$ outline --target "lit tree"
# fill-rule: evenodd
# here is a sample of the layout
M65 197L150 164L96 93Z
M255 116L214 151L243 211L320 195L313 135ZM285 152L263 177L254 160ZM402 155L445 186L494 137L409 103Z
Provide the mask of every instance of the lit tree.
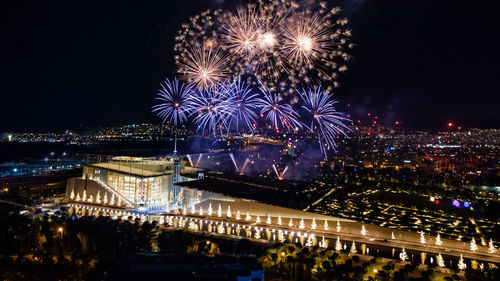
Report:
M467 266L465 262L464 261L462 253L458 262L458 266L459 270L465 270Z
M341 231L341 227L340 222L338 219L337 222L336 231L339 232Z
M282 225L282 220L281 216L278 216L278 225Z
M80 201L81 200L80 195L78 192L76 196L76 201Z
M443 258L441 254L439 253L437 257L436 258L437 265L440 267L444 267L445 265L444 259Z
M259 214L258 216L257 214L256 223L260 223L261 221Z
M115 197L114 193L112 193L110 201L110 204L108 205L114 205L115 203ZM168 205L168 200L167 202L167 207Z
M365 236L367 232L365 227L363 224L361 230L361 235Z
M294 223L293 225L293 221L292 218L290 218L288 226L291 227L293 227Z
M312 236L314 235L310 234L312 235L309 235L307 239L306 244L305 246L307 247L311 247L312 245Z
M496 250L492 239L490 238L488 245L488 253L496 253Z
M191 205L191 212L193 215L196 211L195 210L195 205L193 205L195 204Z
M82 201L84 202L88 199L87 198L86 190L83 191Z
M391 239L395 240L396 238L393 231L392 233L391 231Z
M260 239L260 231L257 229L256 229L254 237L256 239Z
M327 231L328 231L329 228L328 223L328 222L325 218L324 223L324 230Z
M98 190L96 198L96 203L99 204L101 203L101 200L100 191Z
M74 188L73 188L70 194L70 199L73 200L75 196L74 192Z
M353 241L351 246L350 253L352 254L356 254L357 252L355 244L355 242Z
M405 262L404 261L408 260L408 256L404 248L405 247L403 247L401 252L399 256L401 260L401 261Z
M314 217L312 220L311 227L311 229L314 230L317 228L317 225Z
M321 242L320 240L319 246L322 248L326 248L324 249L328 248L328 241L324 239L326 238L323 236Z
M249 212L246 213L246 218L245 219L246 221L250 221L251 219L251 215L250 217Z
M272 223L270 215L268 213L266 221L267 224L271 224Z
M304 219L302 218L299 224L299 228L302 229L304 229L305 228Z
M473 253L474 252L478 250L478 246L477 245L474 237L472 237L472 239L470 243L470 249Z
M238 209L236 216L236 220L240 220L241 218L240 212Z
M342 249L342 245L340 241L340 238L338 237L335 244L335 250L337 251L341 251Z
M420 233L420 242L421 244L425 244L426 242L425 235L424 237L424 233L422 230Z
M109 202L108 201L107 191L104 195L103 202L105 205Z
M440 237L440 236L439 232L436 237L436 239L435 243L437 246L441 246L443 244Z
M229 205L228 206L227 213L227 217L230 218L232 216L231 211L231 209Z
M221 203L220 205L219 203L217 214L218 217L222 217Z
M203 216L203 210L201 205L200 204L199 215L202 216Z
M91 194L88 199L88 202L93 203L94 199L93 201L93 197L92 194Z
M278 235L278 241L280 242L284 242L285 238L284 239L284 234L282 230L279 230Z
M210 215L211 217L213 212L211 203L209 203L208 213L209 217Z

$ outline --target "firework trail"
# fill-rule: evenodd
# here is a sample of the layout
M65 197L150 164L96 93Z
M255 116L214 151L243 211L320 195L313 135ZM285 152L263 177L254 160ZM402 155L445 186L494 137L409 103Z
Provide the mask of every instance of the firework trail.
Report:
M243 165L239 174L242 175L243 175L245 169L248 163L249 162L250 162L249 158L246 158L246 159Z
M165 82L162 84L156 99L162 102L153 106L152 112L157 114L163 121L163 123L167 122L172 122L176 126L186 121L189 114L189 110L187 103L189 97L193 92L191 86L182 84L175 77L174 80L165 79Z
M255 113L259 104L258 94L254 92L252 88L238 77L230 81L226 81L221 87L225 87L224 92L232 102L231 107L232 113L228 117L228 125L230 129L234 124L237 132L240 128L240 123L243 123L252 133L256 127L257 114Z
M306 110L309 114L310 122L309 124L304 123L304 125L309 131L317 136L323 154L326 158L326 150L333 149L335 150L336 145L335 138L340 134L348 137L344 130L350 130L344 122L353 122L345 117L344 119L344 114L335 110L335 105L337 101L333 100L328 92L323 92L319 86L316 90L309 89L308 91L304 91L299 95L302 97L303 103L302 108Z
M189 162L192 167L194 167L194 165L192 160L191 155L187 154L186 157L187 157Z
M265 116L266 120L270 122L273 129L279 132L281 127L289 131L297 131L303 126L298 120L299 114L295 112L290 104L285 103L283 99L279 97L277 93L272 92L266 87L261 83L261 87L259 88L263 96L260 99L261 112L261 116Z
M234 165L237 172L239 172L239 169L235 159L233 153L231 153L229 154L232 161Z

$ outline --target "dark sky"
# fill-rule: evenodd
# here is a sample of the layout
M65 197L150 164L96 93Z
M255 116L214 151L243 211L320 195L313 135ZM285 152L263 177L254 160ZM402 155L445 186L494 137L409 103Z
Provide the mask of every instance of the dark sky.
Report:
M226 1L163 0L149 1L102 0L98 1L20 1L2 3L0 29L2 36L0 78L1 103L0 112L0 131L11 130L15 131L76 129L87 126L127 124L137 122L159 122L150 112L157 89L163 78L174 74L172 48L176 31L184 20L206 8L236 5ZM387 124L399 120L408 127L439 129L450 121L465 127L500 127L499 95L500 41L499 1L451 1L351 0L331 3L339 3L350 20L355 47L351 52L354 58L348 65L350 69L341 79L342 87L336 91L336 97L346 104L350 102L354 119L371 111Z

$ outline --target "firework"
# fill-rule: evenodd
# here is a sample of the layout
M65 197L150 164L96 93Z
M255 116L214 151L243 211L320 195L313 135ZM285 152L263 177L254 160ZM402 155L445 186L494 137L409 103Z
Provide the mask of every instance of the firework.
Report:
M258 94L254 92L252 88L238 77L230 81L226 81L220 85L225 88L223 92L232 103L231 106L232 113L228 117L228 124L229 128L235 126L237 132L240 128L240 122L253 132L256 125L257 114L255 112L259 104Z
M345 19L339 19L335 20L334 18L340 11L339 7L329 10L323 2L317 10L305 9L301 11L297 11L294 15L288 18L285 24L281 25L282 42L281 46L281 50L285 59L286 65L291 74L291 83L295 85L300 82L305 84L320 83L331 80L334 81L333 86L338 86L337 78L339 72L345 72L347 68L344 64L350 57L346 52L351 46L348 41L351 34L350 30L343 28L348 21ZM296 78L300 77L300 81Z
M198 126L198 130L207 130L210 134L215 136L218 131L221 135L227 128L227 120L232 114L231 108L232 100L225 95L223 90L217 85L213 85L205 90L198 91L189 98L190 116L195 115L194 121Z
M178 70L190 84L201 90L205 90L228 77L229 73L227 66L226 56L218 46L205 46L203 47L192 47L188 52L181 56Z
M270 122L272 127L279 133L281 127L289 131L296 131L303 126L298 120L299 114L293 110L292 106L284 101L277 93L271 91L265 86L261 82L260 90L262 94L262 97L260 97L261 115L266 118L266 120Z
M331 149L335 149L336 144L335 139L339 134L347 136L344 130L350 130L344 122L352 122L352 121L343 117L343 113L337 111L335 108L336 101L331 98L331 93L321 91L321 86L314 90L303 91L300 96L302 97L303 103L302 108L309 113L310 123L304 125L309 131L317 136L322 152L326 157L326 150Z
M156 113L164 122L172 122L176 126L186 121L189 114L187 103L188 98L192 93L192 87L179 82L176 77L174 80L165 79L165 83L161 84L161 88L156 99L160 101L160 103L153 106L152 112Z
M340 8L328 9L325 3L315 4L304 7L290 0L271 1L261 0L254 4L248 4L232 10L208 10L194 17L179 30L174 49L176 53L175 59L179 69L189 83L193 83L199 88L206 88L215 81L219 81L232 75L242 76L245 80L253 85L258 85L258 80L272 90L279 90L284 94L294 93L296 88L303 83L310 85L316 83L325 84L330 83L329 87L337 86L339 73L347 70L345 63L349 58L347 51L352 45L348 42L351 34L345 27L347 20L338 16Z

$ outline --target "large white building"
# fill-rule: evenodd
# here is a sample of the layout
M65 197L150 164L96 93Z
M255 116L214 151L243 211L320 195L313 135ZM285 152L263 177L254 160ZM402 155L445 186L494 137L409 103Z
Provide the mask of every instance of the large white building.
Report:
M132 208L137 207L160 208L177 199L181 189L174 184L203 176L204 171L198 168L186 167L179 157L144 158L140 157L113 157L109 161L84 165L82 176L68 180L66 192L67 197L71 201L108 205L122 206Z

